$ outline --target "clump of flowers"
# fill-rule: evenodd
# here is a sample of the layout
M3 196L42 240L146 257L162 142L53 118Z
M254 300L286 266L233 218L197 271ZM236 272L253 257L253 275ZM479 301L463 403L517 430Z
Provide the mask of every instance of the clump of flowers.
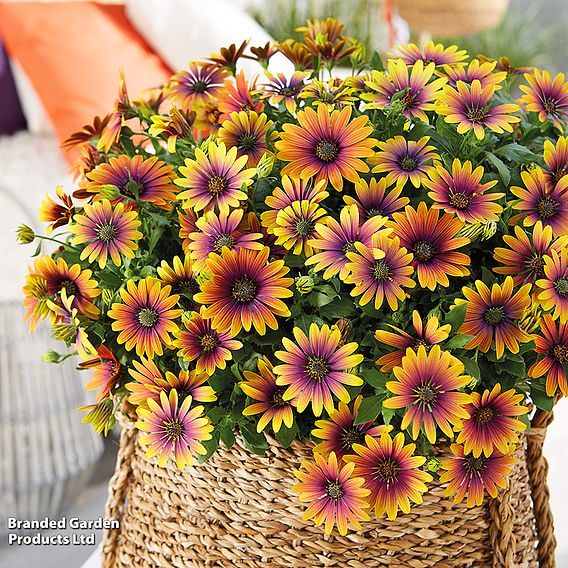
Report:
M292 452L294 439L313 444L314 458L298 464L296 490L307 507L304 518L342 535L371 518L408 513L434 484L444 484L445 495L474 507L506 486L528 423L529 407L551 410L556 397L568 394L568 139L568 83L537 69L521 76L486 58L471 59L466 52L437 44L397 46L382 65L368 63L337 21L308 21L302 40L247 49L246 41L177 73L146 100L130 100L123 77L114 111L68 139L66 147L78 146L77 180L72 192L59 186L41 207L45 236L22 225L18 233L21 243L56 241L58 249L35 259L24 284L26 316L32 330L47 319L71 353L49 353L50 362L79 354L81 368L94 371L87 388L96 391L96 403L84 420L106 433L119 410L135 421L149 459L183 468L239 443L260 454L275 440ZM297 67L291 77L266 70L277 51ZM235 72L241 57L258 60L264 69L258 78ZM340 61L352 63L352 77L335 79L332 68ZM517 101L509 95L517 81L523 94Z

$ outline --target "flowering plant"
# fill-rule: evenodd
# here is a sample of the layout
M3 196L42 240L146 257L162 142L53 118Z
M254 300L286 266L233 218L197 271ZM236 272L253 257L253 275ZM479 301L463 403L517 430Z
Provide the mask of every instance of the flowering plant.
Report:
M238 432L249 451L264 453L269 432L286 448L296 439L314 441L314 461L302 463L295 489L308 504L305 517L343 534L373 514L392 518L419 502L434 477L447 484L446 494L474 506L506 484L519 434L527 428L529 405L550 411L556 396L568 394L568 138L562 137L568 116L568 84L544 71L511 69L506 60L492 61L436 44L397 46L383 65L376 55L366 63L359 43L345 36L341 24L331 20L307 22L303 41L253 48L233 45L207 61L192 63L142 100L129 100L123 77L114 112L70 137L65 146L78 148L78 188L72 196L57 188L58 202L48 197L39 212L49 232L66 227L58 236L38 236L23 225L19 240L50 239L61 245L54 253L36 258L23 289L30 328L49 318L54 334L82 357L80 367L94 370L88 389L97 389L97 400L84 419L106 434L119 407L136 420L148 456L163 465L173 459L180 469L211 456L221 442L230 449ZM235 71L238 59L256 59L266 71L254 81ZM290 77L266 70L276 52L284 54L297 69ZM332 75L337 61L351 62L352 74L341 80ZM47 359L57 361L68 356L50 352ZM512 95L518 81L522 94L517 102Z

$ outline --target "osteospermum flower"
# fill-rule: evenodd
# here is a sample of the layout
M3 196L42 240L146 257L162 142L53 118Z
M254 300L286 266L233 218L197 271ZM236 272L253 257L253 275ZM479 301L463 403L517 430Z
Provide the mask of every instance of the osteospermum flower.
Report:
M51 297L61 293L64 288L68 297L73 296L72 307L77 309L79 313L93 319L97 319L100 313L99 308L93 304L93 300L102 293L95 280L91 279L92 270L82 270L81 265L75 264L70 267L62 257L55 259L50 256L46 256L38 259L35 263L34 268L37 275L44 279L47 293Z
M544 277L545 256L550 255L550 251L554 250L559 253L565 243L565 239L553 239L551 226L543 226L542 221L537 221L533 228L531 233L527 233L518 225L514 227L515 236L511 235L504 235L503 240L508 248L496 247L494 251L494 259L503 265L492 269L497 273L512 276L516 286L526 282L534 283L536 280Z
M135 426L145 434L140 439L141 444L148 446L145 457L152 458L158 455L158 466L164 467L169 459L173 458L178 468L182 470L187 466L192 467L194 454L205 455L207 451L201 442L212 439L213 427L208 418L202 416L203 412L203 406L191 407L192 400L191 396L186 397L178 408L178 394L173 388L168 395L161 391L159 403L151 399L147 401L148 408L139 408L138 412L141 419Z
M449 439L453 438L452 426L458 426L461 419L470 417L465 407L471 400L470 395L457 391L471 382L471 377L463 375L464 365L448 352L441 352L439 345L434 345L428 353L422 344L416 352L410 347L400 365L392 369L397 381L387 381L386 386L389 391L396 395L383 401L383 408L407 408L400 425L403 430L412 424L412 438L416 440L422 426L428 440L433 444L437 441L436 430L438 426Z
M330 535L335 525L341 535L346 535L349 522L357 529L361 529L360 521L368 521L369 517L365 511L369 506L366 499L370 491L363 488L364 478L353 476L354 464L339 464L336 455L332 452L327 459L319 454L314 455L315 464L307 460L302 461L301 467L306 471L294 470L294 474L301 482L292 487L292 490L298 492L300 501L310 503L303 516L304 520L314 519L316 526L325 523L325 533Z
M558 254L555 249L550 251L550 256L544 257L544 277L536 281L536 286L542 290L538 294L538 299L544 310L549 311L554 310L552 316L554 320L559 319L562 324L568 322L568 252L565 246Z
M148 276L136 283L129 279L126 284L126 289L120 288L122 303L114 303L107 314L113 319L112 330L120 332L117 338L118 343L124 344L127 352L135 348L138 356L145 355L151 359L156 354L163 355L163 346L172 347L170 334L177 331L178 327L174 320L182 315L183 310L174 308L180 298L177 294L170 295L171 286L162 286L159 280Z
M422 345L428 350L432 346L441 342L448 338L451 328L449 324L439 326L439 321L437 317L431 317L424 323L418 311L414 310L412 314L412 320L413 334L404 331L394 326L389 324L389 327L397 333L393 333L382 330L377 330L374 335L375 339L381 344L392 346L398 348L398 350L387 354L381 357L376 361L377 365L381 365L381 372L391 372L395 367L400 366L408 348L416 350Z
M273 368L278 386L287 386L282 399L293 401L299 412L303 412L310 403L315 416L320 416L324 407L328 413L333 411L333 395L346 404L350 401L350 396L344 385L361 386L364 380L349 372L363 361L363 355L354 354L359 345L354 342L340 345L341 333L338 328L332 329L325 324L319 328L314 322L310 327L308 336L297 326L293 331L296 343L285 337L282 341L285 351L276 351L275 356L283 363Z
M185 330L180 330L176 335L174 346L179 349L178 355L186 361L195 361L197 371L213 375L216 368L225 369L227 361L231 360L233 351L242 348L242 343L232 338L230 332L219 332L212 328L210 319L204 319L203 314L206 308L202 305L199 313L194 312L190 318L183 318Z
M353 105L357 98L354 94L356 90L338 78L332 78L325 82L319 81L314 79L303 89L299 96L301 99L308 99L308 103L312 106L325 105L330 111L336 109L341 109L348 105Z
M240 202L247 199L247 195L241 188L250 184L255 173L255 169L244 169L247 162L247 156L237 157L237 148L233 147L227 150L223 141L218 144L212 142L208 146L208 156L199 148L195 148L195 160L185 159L185 165L178 168L182 177L176 180L176 184L187 189L178 195L178 199L184 201L184 208L190 208L197 212L202 210L207 211L217 210L223 215L228 215L231 207L236 208L240 207Z
M485 135L485 127L499 134L513 131L511 124L519 122L521 118L511 115L520 109L516 104L506 104L492 105L492 99L497 86L491 85L483 87L478 79L472 81L471 86L459 80L455 88L446 85L439 97L436 109L439 114L445 117L446 123L457 124L457 133L464 134L473 128L477 140L482 140Z
M442 472L440 482L449 484L443 494L447 497L455 494L454 503L460 503L467 495L467 507L482 506L485 489L492 498L497 498L499 488L506 489L507 485L507 477L511 471L511 467L518 459L495 451L489 456L481 456L476 457L471 454L466 455L462 446L458 444L452 444L450 448L453 456L440 459Z
M538 378L546 374L546 394L551 397L555 395L558 389L564 396L568 396L568 384L567 375L564 366L568 360L568 323L555 322L550 314L545 314L540 322L539 333L534 338L536 346L534 351L541 356L528 370L529 377Z
M400 58L408 65L412 65L418 61L422 61L425 66L433 62L436 66L449 65L454 65L468 58L466 50L459 50L457 46L453 45L446 47L442 44L428 40L421 49L415 43L397 45L393 47L393 52L388 54L388 56L395 59Z
M190 138L191 132L191 127L195 120L196 114L194 111L187 111L181 110L174 106L169 109L169 116L159 115L152 115L150 118L152 122L148 130L148 135L156 137L162 136L167 137L167 149L170 154L176 153L176 146L178 139L184 140Z
M202 105L208 102L215 101L224 89L224 81L227 76L227 72L223 69L211 64L189 63L189 70L182 70L172 76L167 90L173 101L180 105L184 110L189 110L195 105Z
M257 401L246 407L242 412L244 416L250 416L262 414L257 423L257 431L261 433L271 421L274 432L279 432L283 422L288 429L292 427L294 418L291 401L283 399L286 388L277 385L272 365L267 358L263 357L257 361L257 367L260 374L249 371L243 371L246 380L239 383L241 390L250 398Z
M225 81L225 87L218 99L219 109L222 114L221 120L228 119L231 113L244 111L260 113L264 106L263 102L255 99L253 95L256 91L255 79L250 85L247 80L242 70L237 74L235 82L229 80Z
M230 331L232 337L236 336L243 327L248 332L253 325L259 335L265 335L267 326L271 329L277 329L278 323L275 316L288 317L291 313L282 299L293 296L290 288L294 279L284 277L289 271L282 260L268 262L270 250L267 246L260 251L245 249L237 251L224 248L221 255L212 252L207 262L207 266L213 276L203 284L201 292L194 296L195 300L208 306L203 313L203 318L212 320L212 328L220 332Z
M68 223L76 211L71 197L65 193L62 185L56 186L56 194L62 204L56 203L48 194L42 202L39 211L39 218L41 222L49 223L46 230L47 234L51 234L53 230Z
M448 80L444 78L438 78L431 81L436 65L432 63L426 65L420 60L409 66L401 59L387 61L387 73L372 70L371 80L366 82L368 88L371 92L361 94L361 98L367 102L366 107L372 109L384 109L393 103L393 97L397 97L397 102L403 105L402 114L408 119L415 117L428 123L426 112L434 109L434 103L439 91Z
M510 223L515 224L522 218L524 226L534 225L539 219L545 226L551 225L554 236L568 235L568 177L563 177L554 185L546 176L541 168L537 167L533 170L520 172L525 188L513 186L509 190L520 200L513 204L513 208L522 212L510 218Z
M316 429L312 430L312 436L324 440L313 448L314 453L318 453L327 458L332 451L340 459L346 455L354 453L352 446L356 443L360 444L364 443L366 434L378 439L383 433L392 431L392 426L380 425L374 425L372 421L359 424L355 424L357 413L363 399L360 394L354 401L352 411L344 402L339 402L337 408L330 413L330 420L319 420L315 422Z
M431 160L438 160L439 156L435 151L436 147L428 145L430 138L426 136L417 141L408 140L399 135L386 141L377 143L380 149L368 162L375 165L372 173L387 173L387 184L396 182L398 186L403 186L409 179L414 187L418 188L430 173L434 171Z
M164 378L157 377L156 382L159 389L168 393L174 388L177 392L179 400L181 402L189 396L193 401L202 402L212 402L218 399L212 387L206 384L209 379L209 375L195 370L182 370L177 374L167 371Z
M171 266L163 259L160 265L157 269L157 273L160 281L165 285L169 285L175 294L184 294L191 297L199 291L199 285L196 279L197 275L195 268L189 255L186 255L182 263L181 257L175 256L171 262Z
M499 214L503 211L502 206L493 202L501 198L506 194L500 193L485 193L497 184L497 180L481 183L484 172L482 165L474 169L469 159L462 164L458 158L453 160L451 173L444 168L441 163L436 163L435 168L430 173L430 178L423 181L424 186L429 189L428 196L434 201L433 208L455 213L460 220L468 223L485 222L497 222Z
M113 208L109 200L104 199L91 205L87 203L84 206L84 214L78 214L73 217L74 224L69 227L69 231L76 236L72 239L72 244L86 245L83 249L80 256L81 261L87 259L92 264L96 259L101 269L106 267L108 255L116 266L121 266L121 254L132 259L135 255L134 251L138 249L136 241L142 238L142 233L136 229L141 225L137 211L125 211L124 203L120 202Z
M128 396L128 401L136 407L143 406L147 406L146 401L150 398L157 400L160 398L160 393L163 389L159 386L159 382L164 380L162 373L153 360L141 357L140 362L135 360L131 361L135 369L129 368L128 372L135 381L126 383L125 387L132 393Z
M404 435L401 431L393 438L387 433L382 434L380 438L376 439L369 435L365 436L365 445L356 444L352 447L356 455L346 455L343 460L355 464L354 475L363 477L365 481L364 487L371 491L368 500L378 520L386 513L390 520L395 520L399 508L404 513L409 514L411 501L417 504L422 504L422 493L427 491L426 482L432 481L432 475L419 469L426 461L426 457L413 455L417 445L413 444L404 445Z
M270 102L276 106L283 102L287 111L291 114L296 113L298 95L305 86L304 80L309 76L309 72L297 71L288 79L283 73L272 74L265 70L266 75L270 82L261 86L265 95L269 97Z
M356 199L348 195L344 195L344 200L347 205L356 205L359 211L360 219L364 222L376 216L391 218L393 213L400 210L409 203L409 198L405 197L400 197L403 187L400 185L392 189L388 190L389 184L384 176L378 180L372 177L369 182L361 178L355 185L355 189Z
M288 39L278 44L278 51L282 53L289 61L293 63L296 70L303 71L307 69L312 69L313 65L313 60L312 55L305 45L301 42L290 39Z
M278 212L273 230L273 232L276 237L276 244L282 246L296 255L304 254L308 257L312 256L315 252L313 245L313 240L316 235L316 224L327 221L326 211L316 203L305 200L303 201L295 201L284 209Z
M368 172L369 168L363 160L373 154L372 149L378 141L370 137L374 129L368 122L368 117L363 115L351 120L352 108L348 107L330 112L325 105L319 105L317 109L308 108L299 112L297 118L298 124L284 124L281 139L275 143L278 153L277 158L289 163L281 170L284 174L305 179L315 176L316 183L321 180L329 181L334 188L341 192L344 179L355 182L359 179L359 172Z
M57 315L51 310L49 302L51 298L48 292L46 279L36 273L37 259L35 265L28 267L28 273L23 287L24 297L23 304L25 308L24 320L28 323L30 332L34 333L39 322L48 316L53 324L57 321Z
M95 120L95 128L99 125L100 135L96 146L97 150L107 153L111 150L112 146L119 141L119 139L122 127L125 122L125 115L130 105L124 73L122 69L120 71L120 78L118 92L118 98L115 100L113 112L100 123L97 125Z
M84 387L88 390L98 390L96 398L97 403L102 400L110 397L114 388L118 381L121 373L121 364L112 350L101 344L96 349L97 357L80 363L79 367L83 369L88 368L93 368L92 377Z
M208 257L211 252L220 253L224 246L233 251L243 248L254 250L260 250L264 247L258 240L262 238L262 233L248 233L243 230L242 223L244 213L243 209L236 209L228 215L218 215L211 211L207 213L196 221L196 232L190 234L188 249L195 265L195 269L199 271L203 268Z
M360 223L359 211L356 205L346 206L341 210L339 223L331 217L327 217L324 223L318 223L315 228L316 237L308 244L315 249L322 251L309 258L306 262L306 266L315 265L314 270L318 271L325 270L322 277L327 280L338 274L342 280L349 274L346 266L348 259L345 253L356 251L355 243L362 243L368 248L372 247L372 238L384 225L386 218L377 216L373 217L364 223Z
M497 383L490 392L487 388L482 394L475 392L471 393L472 402L466 407L469 417L463 420L456 442L464 445L464 451L466 455L472 453L474 457L479 457L483 453L487 458L496 449L503 454L511 453L511 445L517 444L519 440L517 433L523 431L527 428L526 424L516 418L528 413L528 408L520 405L524 398L524 394L516 394L515 388L502 393L500 383Z
M393 228L394 232L400 239L400 244L413 254L413 263L421 286L434 290L438 284L448 287L449 283L448 276L460 277L469 275L470 257L466 254L455 251L469 243L469 239L457 236L464 224L453 214L445 213L440 217L439 211L433 208L428 209L425 202L421 201L416 210L410 206L406 207L404 213L395 213L392 220L387 225Z
M565 80L564 72L557 74L553 80L548 70L540 72L538 69L534 69L533 74L527 73L524 76L529 85L520 85L520 88L525 94L520 98L528 112L537 112L541 123L548 119L553 121L554 125L563 133L568 119L568 84Z
M518 327L516 321L522 317L524 311L530 304L529 292L531 287L528 283L522 286L513 295L514 283L512 277L508 276L502 285L495 283L490 290L488 286L480 280L475 280L476 291L464 286L463 292L467 299L465 320L458 333L474 336L463 348L470 349L478 348L482 352L488 352L494 340L497 358L502 357L506 346L511 353L519 353L519 343L526 343L532 338Z
M505 80L508 73L504 71L494 72L497 62L495 61L488 61L480 62L477 58L470 61L468 65L461 63L457 65L443 65L443 74L448 78L448 84L454 88L459 80L470 85L475 80L479 80L482 88L493 85L497 86Z
M218 133L218 138L225 143L228 148L236 147L238 156L247 156L247 167L253 167L257 165L263 155L267 150L267 140L266 140L268 129L273 125L272 121L267 120L267 114L258 114L252 111L247 112L243 111L231 113L228 119L222 122L222 125Z
M99 166L87 174L89 181L85 187L86 191L98 195L107 185L116 187L120 195L119 199L129 198L151 203L164 209L171 209L171 202L175 200L177 190L172 182L175 177L173 166L160 161L156 156L145 159L139 154L131 158L126 155L120 155Z
M325 189L326 182L322 180L314 184L311 180L292 179L285 175L281 177L282 188L276 187L270 196L266 196L265 203L270 209L261 214L262 224L270 234L273 234L278 213L296 201L308 201L314 203L321 203L329 194Z
M380 309L385 297L392 311L398 309L398 303L403 301L407 297L404 288L413 288L416 284L409 276L415 271L411 264L413 256L401 245L398 237L391 238L382 232L377 235L371 248L359 242L355 244L356 252L346 252L349 262L345 265L349 273L344 283L356 285L351 292L351 296L360 296L359 301L360 305L365 305L373 299L375 309Z
M545 174L550 180L554 184L558 183L564 176L568 174L568 137L564 137L560 136L554 145L548 138L544 142L544 160L548 170Z
M190 234L197 231L196 220L197 222L197 216L193 210L189 209L184 212L178 211L179 227L180 225L179 236L182 241L182 248L187 255L190 242L191 244L191 239L189 237Z

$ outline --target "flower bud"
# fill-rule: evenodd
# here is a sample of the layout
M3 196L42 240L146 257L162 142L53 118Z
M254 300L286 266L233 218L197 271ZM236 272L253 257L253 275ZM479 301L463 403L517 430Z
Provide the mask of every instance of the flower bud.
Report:
M436 472L441 467L441 463L439 459L435 457L428 460L427 465L428 470L432 472Z
M256 167L257 175L257 179L260 179L268 177L272 171L274 164L274 157L268 153L264 153Z
M475 241L481 237L483 233L484 229L484 223L475 223L473 224L467 224L458 232L458 236L468 238L471 242Z
M341 334L341 336L339 344L340 346L344 345L349 342L350 337L351 333L351 323L349 319L345 318L341 318L334 323L331 329L335 328L339 330Z
M49 349L42 357L42 361L48 363L57 363L61 360L61 355L53 350Z
M295 283L297 291L302 295L306 295L312 291L314 287L314 283L313 279L309 276L300 276L295 279Z
M483 226L483 230L481 238L482 241L487 240L494 236L497 230L497 223L495 222L488 222Z
M100 187L99 194L101 198L107 199L111 200L116 198L120 195L120 191L118 187L114 185L109 184L105 184Z
M33 242L35 238L35 233L32 228L22 223L16 230L17 240L20 244L29 244Z

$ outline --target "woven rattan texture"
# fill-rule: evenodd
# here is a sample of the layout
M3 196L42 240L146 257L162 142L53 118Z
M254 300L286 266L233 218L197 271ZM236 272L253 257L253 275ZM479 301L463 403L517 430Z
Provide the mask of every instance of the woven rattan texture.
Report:
M325 536L322 529L300 519L304 508L290 488L294 481L292 470L311 453L306 445L297 444L290 450L284 450L274 443L265 457L250 454L238 441L230 451L220 450L204 464L180 472L174 467L160 468L155 461L147 459L130 425L123 431L117 476L112 483L106 515L121 519L121 528L106 535L103 553L105 568L131 568L231 566L267 567L272 566L306 567L327 566L414 568L432 567L443 568L535 568L539 566L537 558L537 538L526 459L526 439L517 448L518 461L510 477L510 486L500 500L486 500L484 506L468 509L464 504L454 505L451 499L442 496L443 486L431 484L423 505L414 507L410 514L397 517L396 521L377 520L364 524L364 532Z

